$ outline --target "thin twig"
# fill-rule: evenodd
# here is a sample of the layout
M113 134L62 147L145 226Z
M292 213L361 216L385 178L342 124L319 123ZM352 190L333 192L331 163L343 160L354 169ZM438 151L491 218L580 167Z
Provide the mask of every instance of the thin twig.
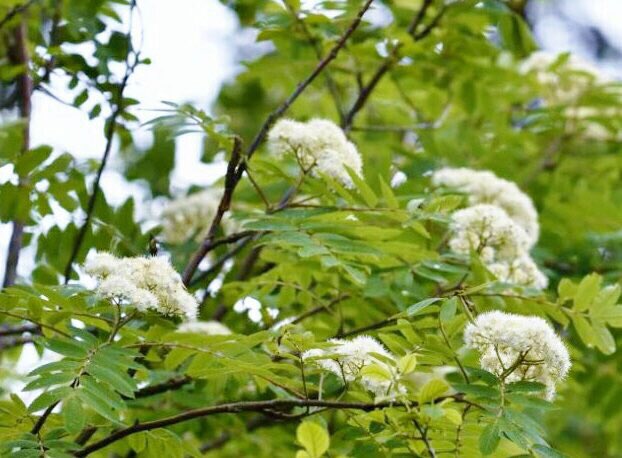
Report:
M318 39L314 36L304 20L300 16L290 3L289 0L285 0L284 3L286 7L300 26L301 29L307 40L314 50L316 56L320 61L322 58L322 49ZM326 85L333 99L335 107L341 123L343 122L345 114L344 114L340 99L339 90L336 82L332 77L329 71L324 71L324 77L326 81Z
M107 121L105 135L106 142L102 158L95 179L92 192L88 200L85 219L74 242L70 256L64 270L64 284L68 283L71 276L73 264L77 257L81 248L92 218L100 189L100 181L107 164L111 151L118 119L122 114L125 109L123 94L127 86L130 77L140 61L138 53L134 51L130 51L126 58L126 67L124 76L117 90L116 94L115 107L110 117ZM131 9L136 5L133 1ZM131 32L131 18L130 20L130 34ZM133 58L133 62L129 63L131 58Z

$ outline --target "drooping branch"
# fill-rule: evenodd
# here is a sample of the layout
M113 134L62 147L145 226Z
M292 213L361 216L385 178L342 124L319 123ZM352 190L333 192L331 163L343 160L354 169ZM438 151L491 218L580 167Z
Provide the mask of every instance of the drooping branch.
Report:
M73 456L84 457L124 438L137 433L165 427L200 418L223 413L261 412L275 411L300 407L318 407L328 409L336 409L370 411L388 408L415 407L419 404L415 402L406 404L402 402L390 402L372 403L307 399L276 399L272 400L239 402L222 404L188 411L162 419L139 423L117 430L100 440L75 452ZM435 403L441 402L448 399L452 399L457 402L467 402L462 394L443 396L435 399Z
M358 27L365 13L370 7L374 0L366 0L354 19L344 33L330 51L318 64L309 76L299 83L296 88L288 98L268 116L244 154L244 161L239 157L235 160L230 160L225 180L225 191L219 205L219 209L202 244L192 257L184 270L182 277L184 284L188 285L200 263L210 250L210 244L216 233L224 214L228 210L233 193L237 185L242 178L246 169L246 164L266 138L269 130L273 123L281 117L305 90L337 56L348 40ZM237 155L240 155L241 144L235 143L234 152L237 148ZM234 165L233 172L229 169Z
M26 154L30 147L30 130L32 83L29 71L30 58L28 48L28 32L26 20L23 18L13 33L13 42L8 54L12 64L22 67L22 73L16 78L19 101L19 114L23 121L22 138L22 143L19 156ZM17 275L17 268L23 241L24 227L24 222L17 217L13 220L13 228L9 243L5 267L5 274L3 282L3 287L14 285ZM27 177L19 177L18 187L24 186Z

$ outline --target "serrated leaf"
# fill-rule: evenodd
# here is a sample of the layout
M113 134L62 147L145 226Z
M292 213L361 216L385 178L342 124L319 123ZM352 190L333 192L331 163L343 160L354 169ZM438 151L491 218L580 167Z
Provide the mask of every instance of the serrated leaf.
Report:
M36 412L43 409L48 407L56 402L61 400L65 397L72 393L72 389L69 387L61 387L43 393L36 398L30 405L28 409L31 412Z
M69 357L79 359L85 359L88 355L88 349L81 343L74 341L69 340L51 339L42 339L42 344L47 348L52 351L63 355Z

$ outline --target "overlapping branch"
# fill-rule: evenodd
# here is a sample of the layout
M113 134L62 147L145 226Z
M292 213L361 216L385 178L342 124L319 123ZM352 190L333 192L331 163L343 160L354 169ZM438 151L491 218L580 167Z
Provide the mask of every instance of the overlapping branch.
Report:
M246 164L266 138L269 130L275 121L279 119L305 90L337 56L348 40L361 23L363 16L375 0L366 0L354 19L344 33L330 51L318 64L309 76L299 83L296 88L288 98L267 117L244 154L244 162L240 159L241 143L238 139L234 145L234 152L229 162L227 173L225 177L225 190L217 212L203 243L192 257L184 270L182 277L184 284L188 285L201 262L211 249L210 244L214 238L223 216L228 209L234 191L237 185L242 178L246 169Z

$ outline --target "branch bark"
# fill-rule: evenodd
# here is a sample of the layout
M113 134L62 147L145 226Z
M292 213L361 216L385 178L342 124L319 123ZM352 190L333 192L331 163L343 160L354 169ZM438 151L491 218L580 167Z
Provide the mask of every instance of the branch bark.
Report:
M24 126L22 134L22 143L20 156L26 154L30 146L30 133L31 99L33 85L32 80L29 74L29 67L30 59L28 51L28 35L27 22L23 18L13 33L13 38L14 42L9 52L9 58L12 63L23 67L23 71L17 78L17 88L19 95L19 113L24 122ZM5 274L3 282L3 287L7 287L14 284L17 276L17 269L20 253L22 247L24 230L24 223L17 216L13 222L13 229L9 243L7 257L5 265ZM23 186L25 181L25 177L21 177L17 186Z
M298 407L319 407L327 409L346 409L369 411L394 407L414 407L419 405L415 402L407 404L398 402L366 403L360 402L332 401L312 399L273 399L275 400L237 402L224 404L191 410L183 413L161 419L140 423L136 423L131 426L114 431L108 436L94 443L75 452L73 456L84 457L124 438L142 431L147 431L177 424L190 420L223 413L260 412L271 411L277 409L290 409ZM452 399L458 402L466 402L462 394L438 397L434 402L437 403L447 399Z

